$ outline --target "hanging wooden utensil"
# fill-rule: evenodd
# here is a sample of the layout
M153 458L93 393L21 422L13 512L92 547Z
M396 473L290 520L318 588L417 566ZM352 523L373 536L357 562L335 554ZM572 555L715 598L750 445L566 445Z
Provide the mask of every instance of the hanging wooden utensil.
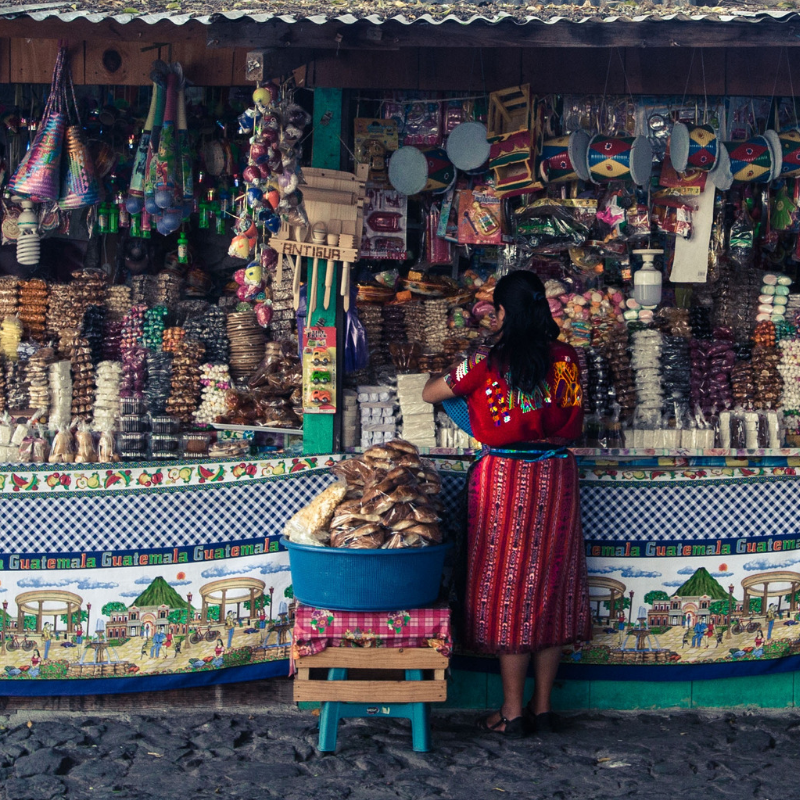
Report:
M343 298L343 308L346 313L350 309L350 278L351 262L345 261L342 266L341 294ZM340 250L351 250L355 249L355 236L351 234L340 234L338 240Z
M300 291L302 262L302 257L298 254L295 258L293 281L293 304L295 311L298 311L300 306Z
M309 291L307 293L307 298L308 314L307 323L309 327L312 325L312 318L313 314L316 309L316 304L318 285L318 270L319 258L315 256L312 263L312 269L310 287Z

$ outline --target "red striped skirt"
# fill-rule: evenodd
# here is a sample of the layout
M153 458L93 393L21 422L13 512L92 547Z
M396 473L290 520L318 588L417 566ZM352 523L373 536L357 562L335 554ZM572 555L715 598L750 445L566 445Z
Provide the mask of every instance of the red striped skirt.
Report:
M469 483L468 564L465 612L465 642L467 649L477 652L503 654L526 653L591 639L591 622L584 545L580 523L578 475L575 457L552 458L537 462L486 455L472 468Z

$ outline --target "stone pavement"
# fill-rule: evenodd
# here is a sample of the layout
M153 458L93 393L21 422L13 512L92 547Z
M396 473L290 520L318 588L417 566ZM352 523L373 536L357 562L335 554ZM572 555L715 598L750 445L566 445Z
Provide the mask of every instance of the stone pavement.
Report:
M475 712L435 712L432 727L434 750L426 755L411 751L408 723L396 720L349 720L341 725L336 755L316 752L315 715L283 704L265 708L207 711L170 709L159 713L87 715L83 713L23 711L0 717L0 799L5 800L48 800L52 798L93 798L129 800L198 800L225 798L305 800L478 800L499 797L610 800L625 797L670 800L677 798L781 800L800 797L794 763L800 744L800 713L730 712L586 713L568 717L569 729L555 736L510 741L474 730Z

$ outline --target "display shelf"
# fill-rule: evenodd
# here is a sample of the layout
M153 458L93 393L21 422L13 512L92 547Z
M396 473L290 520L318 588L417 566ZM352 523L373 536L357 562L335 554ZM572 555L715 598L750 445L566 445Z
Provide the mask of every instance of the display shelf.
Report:
M261 426L233 425L212 423L212 427L216 430L226 431L247 432L253 431L256 432L262 432L276 434L283 434L297 436L303 436L303 429L290 429Z
M717 458L745 458L768 457L800 458L800 448L746 449L726 449L722 448L700 449L620 448L596 448L570 447L569 449L576 457L613 458L635 458L639 457L658 458L689 458L694 457ZM424 448L419 448L421 455L470 457L479 454L481 450L453 448ZM364 448L346 448L347 453L359 454L363 452Z

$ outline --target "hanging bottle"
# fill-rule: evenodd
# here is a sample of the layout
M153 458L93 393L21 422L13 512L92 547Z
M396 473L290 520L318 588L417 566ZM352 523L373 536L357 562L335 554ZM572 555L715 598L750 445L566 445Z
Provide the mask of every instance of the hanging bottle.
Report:
M182 264L188 264L188 239L186 233L182 231L179 235L178 240L178 249L177 254L178 262Z

